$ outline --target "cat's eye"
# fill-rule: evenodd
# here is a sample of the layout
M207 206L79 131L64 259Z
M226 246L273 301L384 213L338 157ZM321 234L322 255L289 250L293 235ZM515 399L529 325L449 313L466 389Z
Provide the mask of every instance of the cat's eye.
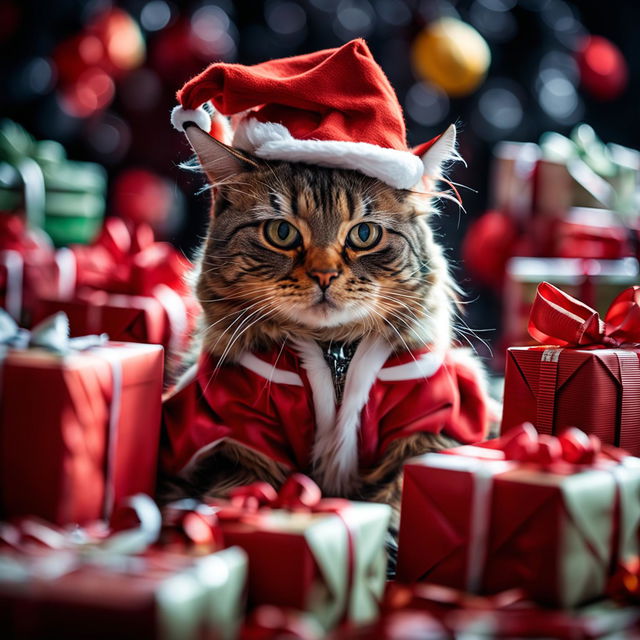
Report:
M302 239L300 232L291 224L282 220L271 220L266 223L264 230L265 237L270 244L282 249L293 249L301 245Z
M362 250L369 249L377 245L381 238L382 234L382 230L379 225L372 223L361 223L354 226L349 232L347 236L347 242L350 247L357 250Z

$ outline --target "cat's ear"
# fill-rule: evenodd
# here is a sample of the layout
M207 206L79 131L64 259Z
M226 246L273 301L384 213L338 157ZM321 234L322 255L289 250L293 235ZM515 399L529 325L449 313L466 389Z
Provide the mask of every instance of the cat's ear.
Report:
M238 174L258 166L257 162L246 154L215 139L196 125L185 126L185 134L191 146L194 151L203 170L213 184L222 182Z
M461 159L456 149L456 128L455 124L451 124L444 133L439 136L433 144L431 144L425 152L420 155L424 166L424 176L432 180L437 180L442 177L443 168L450 162Z

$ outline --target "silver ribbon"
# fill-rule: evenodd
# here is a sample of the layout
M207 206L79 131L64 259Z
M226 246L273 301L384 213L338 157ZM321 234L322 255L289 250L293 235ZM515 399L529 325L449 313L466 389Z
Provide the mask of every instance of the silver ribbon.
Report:
M71 353L105 345L108 340L108 334L90 335L73 338L69 337L70 331L69 320L65 312L59 312L42 321L30 331L19 327L11 315L0 308L0 345L14 349L23 350L35 347L45 349L59 355L67 355Z

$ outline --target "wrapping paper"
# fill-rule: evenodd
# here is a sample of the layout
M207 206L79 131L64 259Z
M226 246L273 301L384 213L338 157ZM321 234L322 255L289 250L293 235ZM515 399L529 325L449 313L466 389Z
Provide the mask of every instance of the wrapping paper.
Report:
M616 298L602 322L596 311L547 283L539 286L531 313L530 335L545 346L509 348L507 354L502 433L525 421L532 422L541 433L554 434L569 426L576 426L601 438L604 442L624 448L634 455L640 454L640 301L640 286L627 289Z
M325 500L299 501L285 498L299 477L295 473L292 481L285 484L279 498L273 495L268 504L257 510L252 509L253 493L236 511L223 508L219 514L225 543L240 546L249 556L248 596L250 605L272 605L309 612L328 630L343 618L358 625L376 618L386 576L386 557L384 541L390 517L390 509L387 505ZM305 477L304 484L313 482Z
M82 351L56 353L49 348L4 349L1 363L0 403L0 513L2 517L34 514L56 523L87 522L108 514L115 502L133 493L141 492L154 494L159 436L163 366L163 354L160 346L119 343L108 343L103 346Z
M160 513L151 499L142 494L127 499L125 511L136 517L127 529L107 531L91 528L58 529L32 518L23 520L17 528L5 523L0 529L0 625L6 637L28 640L46 637L111 639L118 638L176 640L231 640L235 638L242 616L247 557L238 547L197 556L185 551L171 552L156 544L161 524Z
M587 451L597 440L579 432L558 439L539 435L529 426L485 445L453 449L447 454L428 454L405 465L398 558L398 579L405 582L426 581L480 594L492 594L519 587L535 601L545 605L571 607L603 595L610 575L620 560L637 554L640 517L640 460L628 456L616 462L610 456ZM582 447L582 462L576 461ZM617 450L614 459L623 455Z

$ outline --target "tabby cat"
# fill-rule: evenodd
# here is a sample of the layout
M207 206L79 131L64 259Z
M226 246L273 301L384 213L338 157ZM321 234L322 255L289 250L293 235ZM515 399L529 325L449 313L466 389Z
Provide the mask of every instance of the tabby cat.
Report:
M285 349L297 349L311 379L317 369L315 412L319 423L324 411L335 421L334 405L340 405L351 384L346 375L359 350L383 342L389 353L400 358L428 345L433 352L448 352L454 343L452 324L457 291L441 248L428 224L434 210L436 180L440 177L443 164L455 158L455 127L450 127L423 157L426 177L420 190L399 190L359 172L277 161L266 161L218 142L194 125L185 131L214 192L208 235L200 251L195 279L197 296L204 311L197 349L216 361L204 388L214 389L244 353L277 353L265 377L264 395L270 393L271 374L277 371ZM315 435L313 462L304 471L313 477L326 493L399 505L402 463L409 457L455 444L455 440L441 432L417 432L402 438L392 439L375 466L342 476L343 449L351 445L331 432L335 427L329 418L324 432ZM229 437L218 442L189 467L184 490L196 495L224 496L234 487L263 479L278 488L290 472L289 466ZM480 369L471 361L471 369Z

